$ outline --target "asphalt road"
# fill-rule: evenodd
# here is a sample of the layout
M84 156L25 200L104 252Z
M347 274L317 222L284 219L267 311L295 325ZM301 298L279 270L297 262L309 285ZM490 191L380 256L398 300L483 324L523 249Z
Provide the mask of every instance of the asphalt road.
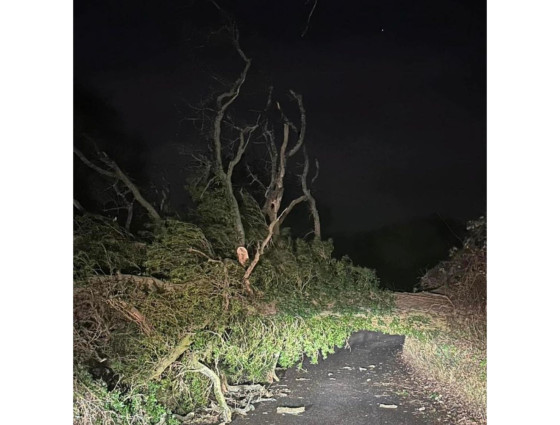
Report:
M349 341L350 348L341 349L316 365L311 365L308 360L304 361L302 370L290 369L285 372L278 383L273 384L270 389L275 395L275 401L262 402L256 405L256 409L245 416L236 416L232 423L236 425L288 425L295 424L324 425L405 425L450 424L455 423L443 406L433 394L429 395L417 388L418 383L412 380L399 358L404 341L404 336L394 336L371 332L362 331L352 335ZM296 415L276 412L278 407L305 408L304 412Z

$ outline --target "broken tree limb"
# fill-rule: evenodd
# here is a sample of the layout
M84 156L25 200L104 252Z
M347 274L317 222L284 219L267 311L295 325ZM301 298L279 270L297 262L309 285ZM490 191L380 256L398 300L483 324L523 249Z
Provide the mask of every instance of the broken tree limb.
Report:
M192 339L194 334L190 333L181 339L179 343L168 355L163 358L149 375L148 380L159 378L162 373L185 352L192 343Z
M214 393L217 402L221 409L222 413L222 418L225 423L231 422L232 418L232 414L231 410L226 401L221 389L221 383L220 379L216 373L209 368L203 364L195 360L191 363L194 368L189 370L191 372L197 372L201 373L206 376L212 381Z
M278 406L276 412L279 414L285 414L298 415L305 412L306 409L305 406L296 407Z
M216 373L206 366L198 361L193 359L189 359L188 363L191 368L187 371L201 373L206 376L211 380L215 397L221 409L224 422L227 423L231 422L232 411L228 406L221 388L221 383L220 379ZM187 350L193 341L193 333L189 333L182 338L178 344L168 355L163 358L148 376L148 380L156 379L160 377L163 372Z
M253 404L249 403L243 408L234 408L233 411L238 414L244 416L250 411L253 411L255 408Z

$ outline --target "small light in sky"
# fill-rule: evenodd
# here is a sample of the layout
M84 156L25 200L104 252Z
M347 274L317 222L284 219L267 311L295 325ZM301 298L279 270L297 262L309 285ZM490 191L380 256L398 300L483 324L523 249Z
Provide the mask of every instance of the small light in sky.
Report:
M381 31L383 32L384 30L382 27Z

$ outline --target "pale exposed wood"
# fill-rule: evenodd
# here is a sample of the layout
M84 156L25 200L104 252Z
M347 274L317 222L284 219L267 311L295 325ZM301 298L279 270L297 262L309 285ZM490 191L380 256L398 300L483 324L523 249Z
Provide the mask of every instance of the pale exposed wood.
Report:
M231 422L232 413L226 401L223 393L220 379L216 373L206 366L198 361L193 359L189 359L188 363L193 367L187 371L201 373L209 378L212 382L214 394L221 409L223 419L225 423ZM189 333L182 338L178 344L166 357L162 359L148 376L148 380L156 379L160 377L163 372L182 355L186 352L192 342L193 333Z
M244 247L238 247L237 250L237 254L239 263L243 266L244 266L249 259L249 255L247 249Z
M277 413L280 414L287 414L298 415L305 412L306 409L305 406L297 407L284 407L280 406L278 407L277 408Z
M192 364L195 367L189 371L198 372L203 374L209 378L212 382L215 397L221 409L222 413L222 418L225 423L231 422L232 418L232 413L230 407L228 406L223 393L221 389L221 382L219 376L213 371L209 368L203 364L197 361L193 361Z
M259 261L261 256L273 237L275 229L280 221L283 220L296 205L302 202L307 198L303 195L293 200L274 221L269 224L268 229L268 233L266 237L262 242L258 244L256 252L254 257L252 261L246 271L243 278L244 286L248 293L253 294L250 284L249 278Z
M181 339L178 345L165 357L160 361L154 369L149 375L148 380L159 378L162 373L174 362L188 349L192 342L192 338L194 334L190 333Z

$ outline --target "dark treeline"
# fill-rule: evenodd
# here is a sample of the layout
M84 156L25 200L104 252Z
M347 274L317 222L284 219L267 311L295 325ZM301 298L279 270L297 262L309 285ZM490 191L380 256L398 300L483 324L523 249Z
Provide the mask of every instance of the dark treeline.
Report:
M335 243L334 255L338 257L348 255L356 265L373 268L377 271L383 285L390 289L398 291L411 291L425 272L439 262L448 258L450 249L454 247L461 247L461 242L466 234L465 224L453 219L443 218L435 214L427 217L417 218L407 222L388 225L371 231L352 235L338 234L332 235Z

